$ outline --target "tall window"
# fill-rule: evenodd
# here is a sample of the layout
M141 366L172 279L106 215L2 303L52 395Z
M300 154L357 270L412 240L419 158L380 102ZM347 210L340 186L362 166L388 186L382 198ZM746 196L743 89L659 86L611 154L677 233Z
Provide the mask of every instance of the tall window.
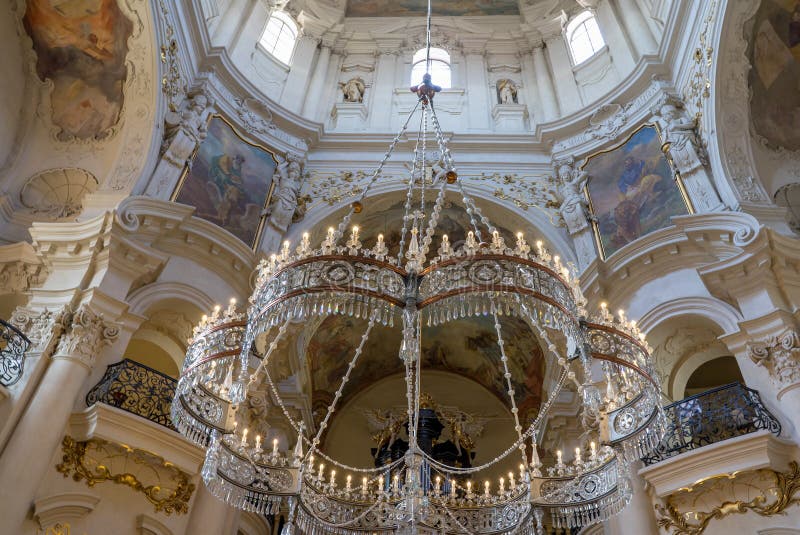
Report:
M431 47L430 56L431 60L430 71L433 83L444 88L451 88L451 79L450 56L444 49ZM414 54L412 62L411 80L410 81L411 85L416 85L420 83L424 74L426 73L426 65L427 49L421 49Z
M584 11L578 15L567 25L565 35L567 40L574 64L577 65L587 60L600 50L605 44L597 23L595 16L589 11Z
M297 26L288 14L281 11L275 11L268 21L259 43L274 57L285 64L289 65L294 48L298 32Z

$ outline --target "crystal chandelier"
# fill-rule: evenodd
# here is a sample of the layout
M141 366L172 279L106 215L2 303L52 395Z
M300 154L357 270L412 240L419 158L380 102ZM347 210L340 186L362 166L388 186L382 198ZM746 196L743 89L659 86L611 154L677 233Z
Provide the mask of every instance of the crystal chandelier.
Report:
M426 73L421 84L410 89L418 96L417 104L355 202L317 248L306 233L294 248L286 241L280 252L259 265L255 288L245 314L233 303L224 311L218 307L194 329L172 407L172 418L179 432L207 450L201 475L211 493L235 507L265 515L289 511L283 533L352 535L400 533L543 534L548 528L577 528L605 520L623 508L632 496L628 473L633 463L653 449L663 434L663 415L659 401L660 389L644 337L622 311L614 318L604 304L596 317L588 319L584 299L573 270L537 240L532 248L520 232L511 246L463 188L437 117L434 100L439 89ZM417 442L423 368L420 344L426 328L482 316L492 322L516 439L492 460L470 468L451 467L433 458ZM403 457L377 468L351 467L325 453L321 440L375 325L402 330L398 355L405 368L408 450ZM299 421L288 410L268 370L269 362L285 358L277 348L290 324L342 314L366 321L366 327L320 423ZM407 191L398 251L391 251L381 234L370 248L360 242L358 228L350 226L413 118L419 116L420 125ZM525 422L518 412L503 332L505 317L521 318L546 348L544 359L557 370L535 418ZM561 450L545 451L548 419L561 394L575 392L584 439L568 461ZM263 417L243 410L257 388L267 389L298 436L293 451L282 451L277 439L268 445L248 430L264 427ZM437 230L448 188L456 189L472 224L463 244L456 245ZM472 478L504 464L516 467L496 483L473 489ZM430 126L438 149L437 172L431 172L425 149ZM430 45L430 1L428 8L428 49Z

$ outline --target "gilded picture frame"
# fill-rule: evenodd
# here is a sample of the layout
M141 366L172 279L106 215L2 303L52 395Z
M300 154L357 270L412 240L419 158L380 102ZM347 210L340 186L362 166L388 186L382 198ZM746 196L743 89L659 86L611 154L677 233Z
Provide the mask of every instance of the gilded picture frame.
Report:
M265 210L271 202L275 186L274 176L277 171L279 163L274 152L265 146L250 139L241 133L237 127L221 114L211 114L207 121L207 137L194 149L169 200L195 207L195 216L210 222L226 230L255 250L260 242L266 222Z
M669 152L669 143L664 142L659 125L645 122L621 141L606 149L594 153L586 157L580 168L589 174L583 189L590 216L592 229L600 258L605 260L621 248L645 235L670 225L672 216L693 214L694 210L679 172L675 167Z

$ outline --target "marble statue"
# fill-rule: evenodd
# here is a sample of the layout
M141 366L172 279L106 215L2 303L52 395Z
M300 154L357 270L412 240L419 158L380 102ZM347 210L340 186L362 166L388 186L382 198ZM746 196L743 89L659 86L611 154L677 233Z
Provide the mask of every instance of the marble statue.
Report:
M571 235L581 231L588 226L585 197L582 191L588 178L588 174L584 171L575 168L573 158L555 161L559 183L559 196L561 200L560 212Z
M517 104L517 86L511 79L502 79L497 82L498 100L499 104Z
M208 117L213 112L213 105L204 94L200 93L186 100L183 112L167 112L165 119L165 131L161 149L161 158L146 191L147 195L157 198L167 198L175 187L186 164L191 157L199 143L203 141L207 134Z
M683 180L684 186L695 211L703 212L720 209L722 205L707 170L709 166L707 154L697 135L697 120L687 116L680 101L673 97L665 96L652 111L654 121L660 128L665 151Z
M291 152L286 155L286 161L278 166L277 173L277 180L275 194L270 205L266 210L270 225L284 233L292 223L302 219L305 209L305 203L300 203L300 191L302 184L302 160L300 155ZM299 203L303 205L301 209L298 214Z
M362 79L358 77L351 79L345 83L340 83L341 90L343 94L344 102L359 103L363 103L363 101L365 90L365 85Z

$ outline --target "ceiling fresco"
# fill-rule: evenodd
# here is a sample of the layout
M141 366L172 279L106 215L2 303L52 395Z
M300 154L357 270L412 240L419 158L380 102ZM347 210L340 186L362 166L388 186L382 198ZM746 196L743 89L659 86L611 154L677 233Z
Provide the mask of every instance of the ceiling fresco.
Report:
M781 147L791 150L800 150L800 65L800 0L763 0L754 18L753 35L749 49L750 60L752 67L749 74L749 83L751 91L751 115L756 133L764 138L773 148Z
M487 316L454 321L438 327L422 327L423 378L426 370L439 370L463 376L483 386L508 406L508 390L503 373L493 320ZM324 320L309 343L306 357L312 379L313 403L315 407L326 406L332 399L366 328L366 320L334 315ZM523 320L503 316L501 325L516 402L524 419L534 417L542 399L545 368L543 353L537 339ZM398 354L401 339L399 327L390 328L376 325L344 390L341 404L362 389L385 377L401 373L404 368Z
M52 84L51 92L52 120L61 130L60 137L67 139L103 138L118 121L124 100L123 87L128 75L126 63L128 41L133 29L133 23L122 13L115 0L29 0L23 20L25 29L32 40L37 57L36 72L41 81L51 80Z
M348 0L345 14L349 17L388 17L411 16L424 16L427 12L427 0ZM512 15L519 15L518 0L447 0L433 3L432 10L435 15L452 16Z

